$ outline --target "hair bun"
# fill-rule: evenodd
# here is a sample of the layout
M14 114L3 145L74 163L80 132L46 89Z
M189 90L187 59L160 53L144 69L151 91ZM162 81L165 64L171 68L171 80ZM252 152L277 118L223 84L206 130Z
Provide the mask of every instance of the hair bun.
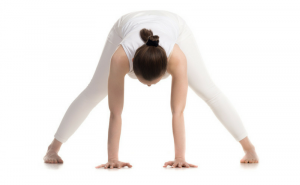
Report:
M159 39L155 40L150 39L151 35L150 37L149 35L148 40L146 44L148 46L153 46L157 47L159 42Z

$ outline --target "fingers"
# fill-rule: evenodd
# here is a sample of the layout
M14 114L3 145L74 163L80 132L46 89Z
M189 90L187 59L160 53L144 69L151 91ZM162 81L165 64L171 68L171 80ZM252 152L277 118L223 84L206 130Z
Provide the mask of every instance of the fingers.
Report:
M189 163L187 164L191 167L199 167L197 165L189 164Z
M101 164L103 165L99 165L94 168L100 168L104 166L106 164Z
M168 165L172 166L173 162L174 161L168 161L167 163L166 161L163 167L167 167Z
M113 169L115 167L115 163L107 163L106 167L105 168L105 169L109 168L107 169Z
M130 168L133 166L129 163L124 163L123 167L124 166L128 166Z
M105 168L109 167L109 163L105 163L107 164L102 164L95 167L95 168L99 168L104 167Z
M176 162L172 161L167 161L169 162L165 162L163 167L167 167L169 164L172 168L176 168L178 166L180 168L184 167L188 168L193 167L199 167L196 165L190 164L186 162L178 162L174 161Z
M120 162L116 162L114 163L108 163L99 165L94 168L99 168L104 167L105 169L109 168L110 169L117 168L119 169L125 166L128 166L130 168L133 166L129 163Z
M178 162L175 162L172 166L172 168L175 168L178 164Z
M104 166L105 169L109 168L110 164L111 163L106 163Z
M184 167L189 168L190 167L188 163L184 163L183 166Z

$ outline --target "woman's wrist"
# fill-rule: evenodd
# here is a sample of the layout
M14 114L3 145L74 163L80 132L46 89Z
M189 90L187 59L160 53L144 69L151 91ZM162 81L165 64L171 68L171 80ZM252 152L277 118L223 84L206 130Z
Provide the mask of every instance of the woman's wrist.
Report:
M181 156L175 156L175 159L180 159L185 160L185 157Z
M118 161L118 157L108 157L108 161Z
M108 160L118 160L118 149L116 148L108 147Z

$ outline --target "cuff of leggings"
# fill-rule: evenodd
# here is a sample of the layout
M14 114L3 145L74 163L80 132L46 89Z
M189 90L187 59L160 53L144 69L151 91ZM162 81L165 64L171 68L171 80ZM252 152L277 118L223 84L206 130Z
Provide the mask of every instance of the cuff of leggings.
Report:
M56 140L61 141L59 142L64 143L68 140L61 137L56 134L54 136Z
M242 140L243 139L248 136L248 133L246 132L242 134L241 134L234 138L238 141L238 142Z

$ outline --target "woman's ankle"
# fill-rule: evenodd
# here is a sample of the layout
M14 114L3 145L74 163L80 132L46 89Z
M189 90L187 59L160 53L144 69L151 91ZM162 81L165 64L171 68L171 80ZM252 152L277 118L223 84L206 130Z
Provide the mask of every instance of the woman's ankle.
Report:
M252 145L248 147L243 147L243 150L246 151L255 151L255 149L254 145L250 144Z
M59 151L62 144L61 142L54 138L54 139L50 145L48 147L48 151L55 151L57 154L58 152Z
M245 138L240 141L239 141L242 146L242 147L244 151L255 150L255 147L254 146L250 141L248 137L245 137Z

